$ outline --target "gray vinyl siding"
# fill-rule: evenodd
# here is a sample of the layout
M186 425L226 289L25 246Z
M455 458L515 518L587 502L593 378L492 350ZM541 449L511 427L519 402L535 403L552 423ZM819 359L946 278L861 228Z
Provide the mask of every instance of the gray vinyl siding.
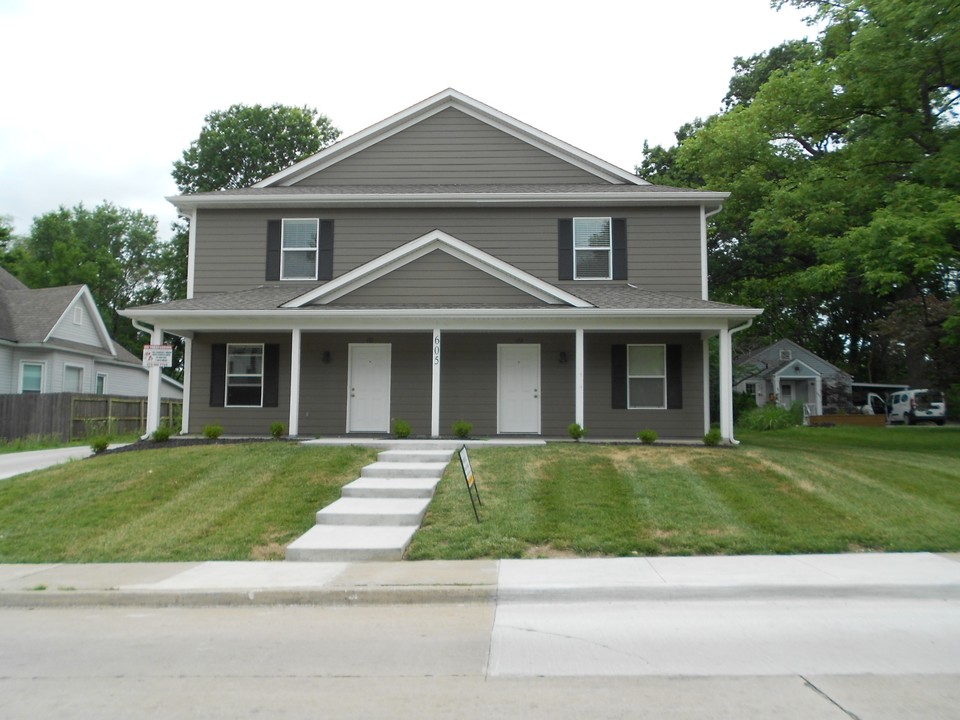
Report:
M216 334L197 334L192 344L193 352L192 359L190 421L188 433L200 433L206 425L219 424L227 434L257 435L265 436L269 434L270 424L280 421L286 426L289 420L291 334L253 333ZM217 343L271 343L279 345L280 382L278 407L251 408L243 407L210 407L211 346Z
M442 251L437 250L402 267L383 277L373 281L331 303L335 305L388 305L416 298L418 303L451 304L469 305L473 304L511 306L544 304L528 294Z
M80 299L69 306L67 310L52 331L51 336L55 338L94 346L103 349L104 344L94 325L94 321L90 316L86 307ZM74 311L77 306L81 311L81 324L74 323Z
M301 185L465 184L483 183L605 183L596 176L468 115L458 110L448 108L297 183Z
M14 363L14 353L12 349L4 346L0 346L0 394L13 394L17 392L18 380L19 366Z
M561 208L459 208L303 209L280 211L246 210L200 210L195 263L195 293L227 292L280 283L265 283L266 220L287 217L316 217L335 221L334 278L341 275L437 228L518 268L553 284L558 281L557 242L557 220L564 217L605 216L626 218L628 241L628 281L649 290L701 297L700 208ZM406 301L416 301L416 292Z
M699 334L619 333L585 333L585 414L584 423L592 438L635 438L638 430L653 429L662 438L701 438L704 433L703 347ZM683 409L667 410L612 409L611 346L619 344L660 344L678 344L682 345Z

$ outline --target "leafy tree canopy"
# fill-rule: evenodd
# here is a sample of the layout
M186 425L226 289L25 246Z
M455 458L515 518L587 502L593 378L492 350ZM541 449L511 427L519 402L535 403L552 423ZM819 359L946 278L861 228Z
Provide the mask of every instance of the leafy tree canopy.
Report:
M757 334L795 339L864 380L948 384L960 380L960 361L943 341L960 324L955 318L960 266L960 4L953 0L774 0L777 8L788 4L811 10L810 21L823 29L815 41L792 41L750 58L737 58L722 112L682 127L675 148L647 148L637 173L654 182L729 191L732 195L715 221L710 249L710 276L715 298L766 308L756 324ZM906 332L904 324L921 321L925 332ZM905 342L924 346L904 349Z
M248 187L314 153L335 141L342 134L327 117L308 107L294 107L277 104L269 106L235 104L226 110L212 112L205 117L205 124L198 137L174 164L173 177L182 193L192 193Z

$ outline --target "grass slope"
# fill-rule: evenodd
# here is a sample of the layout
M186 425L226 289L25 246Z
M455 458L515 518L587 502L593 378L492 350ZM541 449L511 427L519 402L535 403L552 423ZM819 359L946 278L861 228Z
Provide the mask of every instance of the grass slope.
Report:
M408 554L410 558L453 558L599 555L813 553L870 550L903 551L943 551L960 549L960 428L848 428L836 427L744 434L739 448L554 445L548 447L472 451L471 458L484 503L481 525L475 522L458 467L449 468L425 521Z

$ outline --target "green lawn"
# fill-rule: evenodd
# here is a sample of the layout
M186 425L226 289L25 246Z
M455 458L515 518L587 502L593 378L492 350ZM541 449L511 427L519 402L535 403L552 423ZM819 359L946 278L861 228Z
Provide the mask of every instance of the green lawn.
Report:
M411 559L601 555L779 553L808 552L960 550L960 427L810 428L740 435L740 447L722 448L554 443L544 447L480 449L470 451L482 498L481 523L476 524L457 460L451 464L409 553ZM0 562L85 562L283 558L284 546L311 527L316 510L339 497L339 489L376 455L368 449L304 447L289 443L262 442L244 445L173 447L101 456L0 482Z
M552 445L545 449L523 448L472 451L471 458L484 504L481 524L476 524L458 467L449 468L424 524L409 552L409 558L527 557L569 555L649 555L795 553L870 551L960 550L960 428L847 428L837 427L743 434L738 448Z

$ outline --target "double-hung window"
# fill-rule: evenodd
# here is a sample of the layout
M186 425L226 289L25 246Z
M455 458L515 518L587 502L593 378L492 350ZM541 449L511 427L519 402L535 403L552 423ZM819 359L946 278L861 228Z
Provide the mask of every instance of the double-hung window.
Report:
M319 219L284 219L282 223L281 258L281 280L316 280L317 274Z
M633 409L667 408L667 390L666 345L627 345L627 386L628 394L627 407Z
M573 229L574 279L595 279L608 280L612 278L612 268L613 242L611 218L573 218Z
M22 362L21 367L21 392L26 394L35 393L41 393L43 390L43 377L44 367L43 363Z
M226 351L225 405L229 407L263 407L263 374L264 344L227 344Z

